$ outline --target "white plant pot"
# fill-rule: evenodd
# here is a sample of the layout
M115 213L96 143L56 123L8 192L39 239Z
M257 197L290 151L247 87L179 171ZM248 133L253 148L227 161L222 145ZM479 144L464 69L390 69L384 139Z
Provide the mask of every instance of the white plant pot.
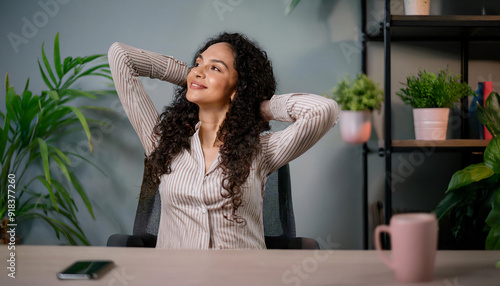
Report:
M413 111L414 122L415 136L416 140L446 140L447 128L448 124L449 112L449 108L414 108Z
M429 15L430 9L430 0L404 0L404 5L405 15Z
M371 135L371 111L348 111L344 110L341 114L340 125L340 129L342 138L345 142L353 144L360 144L364 143L368 141Z

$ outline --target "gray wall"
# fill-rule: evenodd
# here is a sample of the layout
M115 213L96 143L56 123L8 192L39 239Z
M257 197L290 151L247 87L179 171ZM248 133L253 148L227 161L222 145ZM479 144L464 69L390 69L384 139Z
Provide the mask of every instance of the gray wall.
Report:
M60 32L62 56L80 56L97 53L106 53L110 45L116 41L174 56L183 61L190 61L193 53L206 38L224 30L241 32L258 41L268 53L273 63L278 82L278 93L296 92L327 93L345 73L355 74L360 71L361 55L359 41L360 1L333 0L302 1L290 16L284 16L285 1L245 0L174 1L90 0L43 0L39 1L9 0L0 3L0 74L9 73L11 84L21 90L27 77L31 78L31 89L38 92L43 86L36 62L40 55L40 47L45 41L47 52L51 50L55 33ZM323 247L346 249L356 249L362 247L361 189L362 185L361 158L361 146L346 145L340 138L339 128L335 127L309 151L291 163L293 195L298 235L316 238L327 243ZM77 160L73 162L93 204L96 217L93 221L82 206L80 216L85 231L92 245L104 245L109 235L115 233L131 233L142 175L144 152L137 137L115 98L108 97L97 102L82 102L82 104L97 104L115 109L117 114L99 113L88 114L111 122L110 128L93 128L94 150L91 154L85 146L85 137L76 138L68 147L99 165L106 175ZM446 154L426 159L422 167L416 168L396 189L394 202L405 208L432 209L442 196L445 187L459 160L455 155ZM456 44L445 44L436 49L420 46L400 45L394 48L394 69L393 91L397 89L407 73L416 72L418 66L431 69L443 68L447 65L458 71L459 65ZM64 240L57 240L53 232L43 221L24 222L19 228L25 244L65 244ZM381 200L383 192L383 159L371 153L369 163L370 201ZM410 109L394 98L394 115L399 118L394 128L395 139L413 138ZM159 111L171 101L172 85L145 79L145 87ZM369 75L380 83L383 79L382 46L378 43L371 43L369 51ZM107 87L102 80L88 80L80 83L79 87L90 90ZM382 7L370 5L369 20L381 18ZM14 45L7 39L10 32L26 39L26 43ZM55 3L47 17L40 3ZM26 21L37 24L36 30L23 30ZM377 138L373 133L370 145L375 150ZM226 12L216 11L222 4L227 8ZM488 78L489 72L473 74ZM273 129L283 128L283 124L275 123ZM425 188L418 184L423 178L426 182ZM435 178L434 173L441 173L444 178ZM5 110L3 92L1 109ZM403 161L396 155L395 162Z

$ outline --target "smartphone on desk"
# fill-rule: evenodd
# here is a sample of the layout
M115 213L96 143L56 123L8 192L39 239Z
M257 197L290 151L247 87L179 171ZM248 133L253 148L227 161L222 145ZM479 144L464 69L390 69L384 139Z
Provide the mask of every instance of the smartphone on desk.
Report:
M114 266L114 262L109 260L94 260L90 261L77 261L56 275L60 279L97 279L103 276L107 272Z

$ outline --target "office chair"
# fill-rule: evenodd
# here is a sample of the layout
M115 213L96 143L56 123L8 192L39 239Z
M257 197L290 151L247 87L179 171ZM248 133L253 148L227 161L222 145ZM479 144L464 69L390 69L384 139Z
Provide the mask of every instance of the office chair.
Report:
M263 200L263 217L266 248L270 249L320 249L318 242L316 240L309 238L296 237L295 225L291 194L291 189L289 165L287 164L274 173L269 176L265 189L265 194ZM131 247L155 247L157 238L158 227L160 218L161 203L159 193L157 188L154 197L139 198L133 230L133 235L119 234L114 234L109 237L107 242L107 246ZM147 191L144 179L141 188L141 193Z

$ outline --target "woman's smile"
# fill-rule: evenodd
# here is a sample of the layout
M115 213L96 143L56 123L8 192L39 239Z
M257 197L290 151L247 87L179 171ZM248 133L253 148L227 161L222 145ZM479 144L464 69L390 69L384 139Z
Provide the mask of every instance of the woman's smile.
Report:
M236 94L236 86L238 74L234 66L234 52L231 46L226 43L218 43L211 46L198 56L194 65L187 76L188 89L185 97L191 102L196 104L202 109L206 107L212 110L215 106L225 112L228 109L231 98Z
M190 85L189 86L190 89L205 89L208 88L204 85L196 81L192 81Z

